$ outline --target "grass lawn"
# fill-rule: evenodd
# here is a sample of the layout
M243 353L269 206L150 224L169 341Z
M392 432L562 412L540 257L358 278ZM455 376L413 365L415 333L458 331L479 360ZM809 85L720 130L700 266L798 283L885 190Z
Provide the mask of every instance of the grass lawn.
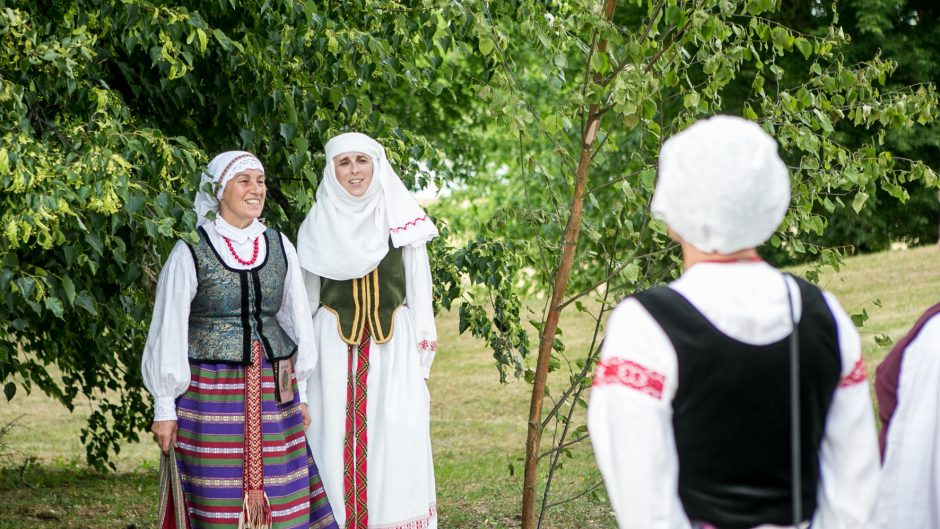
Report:
M501 528L518 526L523 449L530 387L521 381L500 386L491 355L477 340L457 335L456 314L444 314L439 317L439 351L430 383L432 398L432 425L441 529ZM154 526L158 460L156 447L149 441L124 446L117 458L118 473L101 475L84 465L84 450L79 441L79 432L89 412L89 405L78 406L74 415L41 395L18 393L10 403L0 399L0 426L16 421L0 447L0 529L77 528L142 529ZM874 337L884 334L897 341L925 308L940 300L940 250L931 246L851 258L839 272L823 273L821 285L836 294L850 314L866 310L870 317L860 330L870 374L888 349L876 344ZM605 501L588 495L552 508L543 528L593 528L616 527ZM552 502L579 494L600 480L588 443L581 443L556 477ZM573 312L562 318L566 348L572 355L588 346L592 330L589 319ZM568 377L563 371L553 376Z

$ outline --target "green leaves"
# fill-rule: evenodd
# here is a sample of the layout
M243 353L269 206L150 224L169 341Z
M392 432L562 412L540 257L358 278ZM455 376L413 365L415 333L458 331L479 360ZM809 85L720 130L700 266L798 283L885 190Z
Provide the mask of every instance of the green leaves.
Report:
M776 4L775 0L747 0L745 3L746 12L751 15L758 15L765 12L772 11L776 8Z
M810 59L813 52L813 47L811 43L806 39L802 37L794 39L794 43L799 51L802 53L805 59Z
M97 316L98 312L95 299L87 290L82 290L75 299L74 305L83 309L93 316Z
M74 283L70 277L66 276L62 278L62 288L65 295L66 299L69 304L73 304L76 298L76 292Z
M253 150L264 162L269 178L266 222L292 235L312 203L322 165L321 147L331 134L359 129L380 139L405 180L448 179L455 173L464 174L474 146L442 150L441 145L465 139L472 124L452 117L472 114L478 104L469 87L466 55L477 55L465 13L447 1L430 4L419 12L405 14L382 2L338 2L328 9L318 2L287 3L247 2L236 7L231 2L195 4L67 0L52 7L27 4L0 10L0 289L0 380L36 386L69 407L77 395L97 396L85 436L91 464L104 469L108 453L149 421L148 401L139 376L140 356L146 335L155 282L165 258L178 238L194 242L192 202L203 166L218 151L234 149ZM42 375L49 368L62 372L62 382ZM125 378L127 383L113 390L108 387ZM98 399L105 388L113 401Z
M867 312L867 309L862 309L861 312L851 314L850 317L853 323L857 327L863 327L864 323L868 320L870 316Z
M62 303L58 298L52 297L47 297L43 299L46 309L51 311L57 318L62 318L64 314L64 307Z
M852 201L852 207L857 214L861 211L869 197L868 193L862 191L858 191Z
M493 51L495 47L493 40L488 37L481 37L478 42L478 46L480 53L484 56L489 56Z
M36 282L33 277L22 277L14 281L14 282L19 292L24 300L29 300L34 299L34 295Z

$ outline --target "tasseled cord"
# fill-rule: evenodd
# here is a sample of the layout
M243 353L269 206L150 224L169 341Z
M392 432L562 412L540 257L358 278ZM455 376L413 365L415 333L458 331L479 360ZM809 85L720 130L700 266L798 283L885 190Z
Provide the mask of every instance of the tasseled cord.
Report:
M269 499L264 491L250 491L246 494L239 520L238 529L270 529L273 523L272 513Z

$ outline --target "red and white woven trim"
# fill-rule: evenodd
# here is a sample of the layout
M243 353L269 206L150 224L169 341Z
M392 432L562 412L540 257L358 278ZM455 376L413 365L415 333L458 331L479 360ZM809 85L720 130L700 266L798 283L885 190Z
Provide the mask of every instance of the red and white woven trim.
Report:
M422 216L424 217L420 217L408 222L401 226L397 227L393 227L388 230L391 232L395 232L395 233L406 230L410 227L414 226L420 222L429 220L429 216L427 215Z
M365 324L359 345L354 350L353 346L348 347L346 429L344 443L344 498L347 529L368 529L368 504L367 475L368 453L367 418L367 392L371 336L369 325ZM356 354L355 373L353 358Z
M648 395L658 400L662 398L665 376L634 362L620 358L610 358L599 363L593 381L594 386L614 384L622 385Z
M862 358L859 358L852 371L847 375L839 380L839 387L845 387L857 384L866 381L867 377L866 367L865 366Z
M437 516L436 503L432 503L429 507L426 515L400 522L389 524L370 525L368 529L426 529L431 527L432 522Z
M435 341L421 340L423 341L418 342L418 348L425 352L436 352L437 346L437 342Z

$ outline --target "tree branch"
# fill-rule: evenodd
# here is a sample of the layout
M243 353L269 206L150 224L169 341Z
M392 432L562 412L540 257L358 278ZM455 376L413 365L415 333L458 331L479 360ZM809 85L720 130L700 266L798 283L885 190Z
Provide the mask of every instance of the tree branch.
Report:
M612 72L606 76L600 84L605 87L624 71L626 67L633 63L624 58L623 62ZM657 5L641 38L635 42L641 43L647 39L658 14L666 2L661 0L659 4Z

